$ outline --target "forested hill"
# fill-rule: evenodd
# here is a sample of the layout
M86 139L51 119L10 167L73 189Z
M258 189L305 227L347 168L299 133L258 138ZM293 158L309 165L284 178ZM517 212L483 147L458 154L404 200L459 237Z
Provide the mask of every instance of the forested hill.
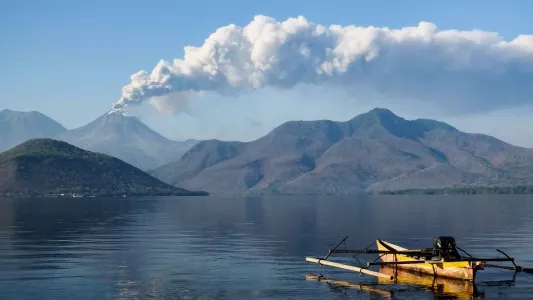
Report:
M88 196L157 195L207 195L203 192L194 192L171 186L120 160L110 156L81 149L64 142L51 139L33 139L0 154L0 195L23 196L40 196L61 193L75 193Z

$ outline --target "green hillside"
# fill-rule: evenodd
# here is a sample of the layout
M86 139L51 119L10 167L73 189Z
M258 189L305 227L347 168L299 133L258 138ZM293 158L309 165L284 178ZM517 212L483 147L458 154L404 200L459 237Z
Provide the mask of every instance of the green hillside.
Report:
M83 150L64 142L50 139L33 139L0 154L0 195L9 196L40 196L63 193L68 194L74 193L89 196L119 196L126 195L131 196L154 195L207 195L203 192L194 192L171 186L116 158L106 155Z

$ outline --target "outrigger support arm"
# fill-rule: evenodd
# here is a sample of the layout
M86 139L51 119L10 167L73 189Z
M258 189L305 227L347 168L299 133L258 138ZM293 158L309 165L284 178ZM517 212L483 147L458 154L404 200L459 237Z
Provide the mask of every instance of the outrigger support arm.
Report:
M500 269L513 270L516 272L524 272L533 274L533 269L531 268L526 268L516 265L516 264L513 257L511 257L501 250L499 249L495 249L499 252L505 256L507 258L477 258L473 257L465 251L461 249L460 249L468 255L471 256L465 259L462 260L473 261L480 261L484 262L497 261L510 261L513 265L513 267L509 266L505 266L490 264L485 263L484 265L485 267L496 268Z
M526 268L519 266L516 265L513 258L510 257L504 252L502 250L496 249L497 251L501 253L509 259L509 261L511 261L514 267L510 267L502 266L497 265L485 264L486 267L498 268L503 269L514 270L517 272L524 272L528 273L533 274L533 268Z
M457 249L463 252L470 257L472 257L472 255L471 255L463 249L459 247L456 246L456 250Z
M394 276L382 273L369 270L365 268L347 265L334 262L328 261L327 260L332 253L338 253L336 249L349 237L347 236L339 242L334 248L329 250L327 255L323 258L306 257L306 262L316 263L320 265L325 265L338 268L357 272L362 273L373 276L380 277L392 280L394 279Z
M338 247L349 237L347 236L339 242L333 249L329 249L327 256L326 256L322 259L327 260L332 253L337 253L335 252Z
M516 270L517 268L517 271L519 267L518 267L514 261L515 260L510 257L504 252L502 250L496 249L497 251L501 253L509 259L510 259Z

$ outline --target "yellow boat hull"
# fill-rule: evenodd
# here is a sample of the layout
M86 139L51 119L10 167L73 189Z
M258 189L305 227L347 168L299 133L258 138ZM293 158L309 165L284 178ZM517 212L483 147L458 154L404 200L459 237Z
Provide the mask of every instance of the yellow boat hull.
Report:
M445 278L457 279L461 280L474 281L477 270L479 270L483 268L481 263L464 261L452 261L448 262L444 261L444 262L434 263L402 264L393 265L399 269L407 270L413 272L432 275ZM404 255L394 254L386 254L380 257L383 262L410 261L416 261L421 260L416 258ZM407 251L408 249L386 242L378 240L377 242L377 246L379 250L387 251L391 248L397 251Z
M440 277L436 277L429 275L411 272L407 270L402 270L398 269L393 266L381 266L380 272L395 276L396 283L403 284L420 286L425 290L433 293L438 298L469 299L479 295L474 282ZM378 278L378 284L388 284L390 283L382 278Z

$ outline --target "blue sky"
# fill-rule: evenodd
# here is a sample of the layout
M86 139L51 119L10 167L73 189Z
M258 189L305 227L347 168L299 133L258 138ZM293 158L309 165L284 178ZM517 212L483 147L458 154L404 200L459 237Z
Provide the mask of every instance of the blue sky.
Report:
M478 30L497 32L507 41L521 34L533 35L533 2L529 1L354 1L107 1L25 1L5 0L0 3L0 88L3 92L0 98L0 109L39 110L70 128L81 126L106 112L121 95L122 86L128 84L130 74L142 70L151 70L160 59L170 60L183 57L183 47L189 45L200 46L207 37L218 28L230 24L245 26L259 13L281 20L302 15L313 23L399 28L416 25L421 21L433 22L439 29ZM409 118L428 117L445 120L464 130L492 134L512 143L533 147L532 134L518 130L530 119L531 107L524 106L492 110L487 116L483 113L466 114L456 113L440 114L438 109L398 103L352 101L346 92L335 88L301 87L285 91L267 88L235 98L210 95L200 98L191 105L190 114L160 115L147 105L132 110L153 128L170 138L212 138L246 140L255 138L283 122L292 119L325 119L344 120L377 106L386 106L401 115ZM334 97L337 101L324 101L329 97Z

